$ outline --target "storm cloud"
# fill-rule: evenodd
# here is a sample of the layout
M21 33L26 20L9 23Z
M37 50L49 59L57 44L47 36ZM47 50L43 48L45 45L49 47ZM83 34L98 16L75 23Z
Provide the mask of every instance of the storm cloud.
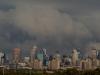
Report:
M55 0L46 0L40 1L42 0L36 1L37 0L22 1L24 0L18 1L12 1L8 2L5 0L1 6L0 7L0 43L1 47L5 48L6 47L17 47L15 46L24 47L22 48L30 47L35 44L39 46L40 47L44 47L48 49L50 51L51 49L53 53L54 50L58 50L60 51L63 49L68 50L66 49L78 48L82 51L84 52L85 48L90 47L91 43L92 45L96 45L96 42L99 46L100 40L100 28L100 9L99 11L100 4L99 6L100 1L89 0L79 1L57 0L59 1ZM3 41L3 45L2 43Z

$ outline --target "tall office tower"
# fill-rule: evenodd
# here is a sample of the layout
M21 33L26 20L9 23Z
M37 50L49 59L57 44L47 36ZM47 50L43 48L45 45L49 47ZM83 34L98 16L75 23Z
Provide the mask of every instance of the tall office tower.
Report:
M36 58L41 61L43 62L44 58L44 54L41 52L37 52L36 54Z
M97 57L97 50L96 49L92 49L91 54L92 59L96 59Z
M94 69L97 68L97 60L98 62L97 57L97 50L93 48L91 51L92 64L92 68Z
M44 47L42 50L45 57L47 57L47 51Z
M100 66L100 60L98 59L96 59L96 68L99 68Z
M44 48L42 49L43 53L43 65L46 66L48 65L48 62L49 58L47 54L47 50Z
M34 59L33 64L33 69L40 70L44 69L43 68L43 66L42 61L38 60L39 59Z
M30 57L24 57L24 61L25 63L29 63Z
M100 67L100 60L96 59L92 59L92 69L94 69L98 68L99 65Z
M71 66L71 58L65 55L63 55L62 61L61 65L67 67L67 66Z
M65 55L63 55L61 64L63 67L66 66L67 58L67 56Z
M73 49L72 54L72 58L71 63L72 61L72 66L77 66L78 58L79 54L76 49Z
M30 60L32 64L35 58L35 54L37 49L37 46L33 46L33 48L30 52Z
M97 59L96 63L97 67L100 67L100 50L97 50Z
M89 57L85 58L87 59L82 59L80 62L80 69L83 70L89 70L93 69L92 66L92 59Z
M21 50L20 48L14 48L13 51L13 63L17 64L20 60Z
M56 70L60 69L60 60L55 58L53 58L53 59L49 61L48 65L48 69L52 70Z
M69 57L67 57L67 61L65 63L66 66L71 66L71 58Z
M4 63L4 58L5 60L4 56L5 56L3 52L0 52L0 65L3 65Z
M98 50L97 57L97 66L99 66L100 68L100 50Z
M10 59L11 59L9 54L5 54L4 59L5 57L5 62L4 60L5 64L8 64L6 65L10 64Z
M86 70L87 66L85 58L84 60L83 58L80 62L80 70Z
M61 60L61 56L58 51L57 53L56 51L56 54L54 56L55 59Z
M100 50L98 50L97 56L97 60L98 58L100 61Z
M86 57L86 68L87 70L92 69L92 60L89 56L87 59Z

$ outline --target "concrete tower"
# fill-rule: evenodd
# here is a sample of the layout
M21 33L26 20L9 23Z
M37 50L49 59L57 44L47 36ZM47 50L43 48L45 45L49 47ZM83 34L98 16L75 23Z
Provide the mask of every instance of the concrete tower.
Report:
M44 47L42 50L45 57L46 56L47 58L47 51Z
M97 50L96 49L92 49L91 54L92 59L96 59L97 57Z
M73 49L72 54L72 66L76 66L78 61L78 58L79 54L76 49Z
M56 53L53 58L53 59L49 61L48 66L48 68L52 70L56 70L60 69L61 59L61 57L59 53L60 52L56 52Z
M4 53L2 52L0 52L0 64L1 66L4 62Z
M97 68L98 64L97 54L97 50L93 48L91 52L92 64L92 68L95 69Z
M20 60L21 49L19 48L14 48L13 51L13 63L18 63Z
M32 64L35 58L35 54L37 49L37 46L33 46L32 50L30 52L30 60Z
M43 57L44 55L43 60L43 65L46 66L48 65L49 57L47 53L47 50L44 48L42 49L43 53Z
M54 56L55 59L61 60L61 56L58 51L57 53L56 51L56 54Z

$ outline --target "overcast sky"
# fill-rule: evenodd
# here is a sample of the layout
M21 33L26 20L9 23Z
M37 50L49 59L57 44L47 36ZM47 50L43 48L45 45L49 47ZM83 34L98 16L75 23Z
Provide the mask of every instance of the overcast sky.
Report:
M75 48L81 49L81 51L86 52L85 48L92 46L96 46L98 49L100 45L100 0L0 0L0 48L14 48L12 47L30 48L35 44L39 46L40 47L46 48L50 51L54 52L56 50L62 51L69 50Z

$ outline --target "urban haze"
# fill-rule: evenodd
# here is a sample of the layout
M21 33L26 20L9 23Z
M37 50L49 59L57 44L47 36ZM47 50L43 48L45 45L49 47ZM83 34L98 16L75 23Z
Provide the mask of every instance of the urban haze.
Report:
M45 48L49 51L47 52L52 52L52 53L56 51L63 52L70 52L73 48L77 48L79 50L84 53L87 53L91 47L95 47L99 49L100 43L100 11L99 9L100 5L100 1L98 0L0 0L0 48L5 50L4 51L6 52L10 51L12 48L17 47L24 49L26 51L32 48L34 44L41 48Z

